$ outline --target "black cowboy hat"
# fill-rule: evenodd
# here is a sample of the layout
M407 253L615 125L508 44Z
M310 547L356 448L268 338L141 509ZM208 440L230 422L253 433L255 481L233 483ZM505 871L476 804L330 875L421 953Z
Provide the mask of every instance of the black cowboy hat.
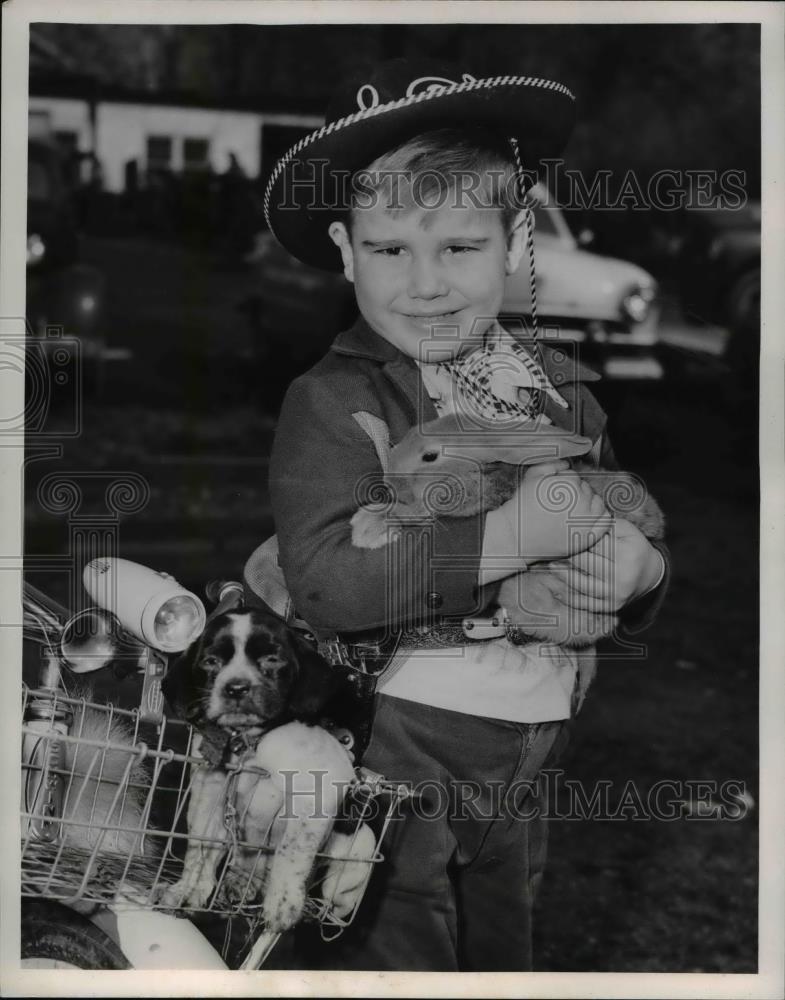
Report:
M339 88L328 106L325 125L297 142L275 165L264 194L265 217L273 234L288 251L304 262L327 270L341 270L341 257L327 233L329 223L348 209L349 178L379 156L420 133L442 128L481 128L517 141L521 161L527 172L534 174L542 161L559 156L573 128L575 97L564 84L533 77L514 75L477 78L444 63L422 60L397 59L381 64L373 73L349 80Z

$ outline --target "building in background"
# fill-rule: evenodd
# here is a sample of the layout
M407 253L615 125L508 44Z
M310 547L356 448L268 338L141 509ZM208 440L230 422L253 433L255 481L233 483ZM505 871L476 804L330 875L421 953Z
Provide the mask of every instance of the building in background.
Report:
M303 135L322 124L323 117L288 111L259 111L178 103L164 95L111 94L95 99L89 94L69 97L33 92L29 99L29 127L31 136L53 138L68 155L76 155L85 163L97 161L100 165L103 189L110 193L123 193L132 182L144 186L148 178L161 172L182 173L204 171L223 173L235 163L250 180L266 177L277 157Z
M110 77L105 65L94 65L85 55L75 56L72 45L38 30L30 33L29 137L55 141L72 165L75 185L94 183L98 173L102 191L115 195L145 187L162 174L183 175L204 172L223 174L229 171L253 181L266 178L277 158L304 134L321 125L324 119L296 95L267 99L267 105L249 96L234 99L161 86L154 74L149 80L123 84Z

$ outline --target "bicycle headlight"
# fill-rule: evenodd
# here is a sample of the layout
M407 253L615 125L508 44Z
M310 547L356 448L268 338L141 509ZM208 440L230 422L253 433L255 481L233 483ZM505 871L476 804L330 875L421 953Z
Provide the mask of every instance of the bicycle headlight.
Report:
M153 632L161 648L178 650L186 648L201 632L204 626L204 609L199 600L189 593L179 593L165 601L155 613L153 621Z
M115 614L125 628L150 646L167 653L183 651L202 633L206 620L206 613L200 598L185 589L172 577L128 560L108 557L91 560L85 568L83 577L86 590L98 605Z

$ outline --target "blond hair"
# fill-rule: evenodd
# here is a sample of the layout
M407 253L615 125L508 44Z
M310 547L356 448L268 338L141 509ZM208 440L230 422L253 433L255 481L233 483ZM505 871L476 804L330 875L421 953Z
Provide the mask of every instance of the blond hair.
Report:
M415 208L439 208L444 206L500 209L505 230L510 231L514 219L524 206L519 174L509 140L483 129L441 129L418 135L382 155L353 175L350 208L347 214L347 225L350 229L353 210L382 202L389 213L405 212Z

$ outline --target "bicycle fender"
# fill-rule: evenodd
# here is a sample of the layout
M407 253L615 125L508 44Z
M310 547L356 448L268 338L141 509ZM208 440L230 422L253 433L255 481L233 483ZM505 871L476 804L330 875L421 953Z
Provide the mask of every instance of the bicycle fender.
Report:
M134 969L178 969L227 970L228 966L224 963L219 954L199 930L188 920L155 910L135 908L129 909L127 903L101 909L89 918L117 943Z

